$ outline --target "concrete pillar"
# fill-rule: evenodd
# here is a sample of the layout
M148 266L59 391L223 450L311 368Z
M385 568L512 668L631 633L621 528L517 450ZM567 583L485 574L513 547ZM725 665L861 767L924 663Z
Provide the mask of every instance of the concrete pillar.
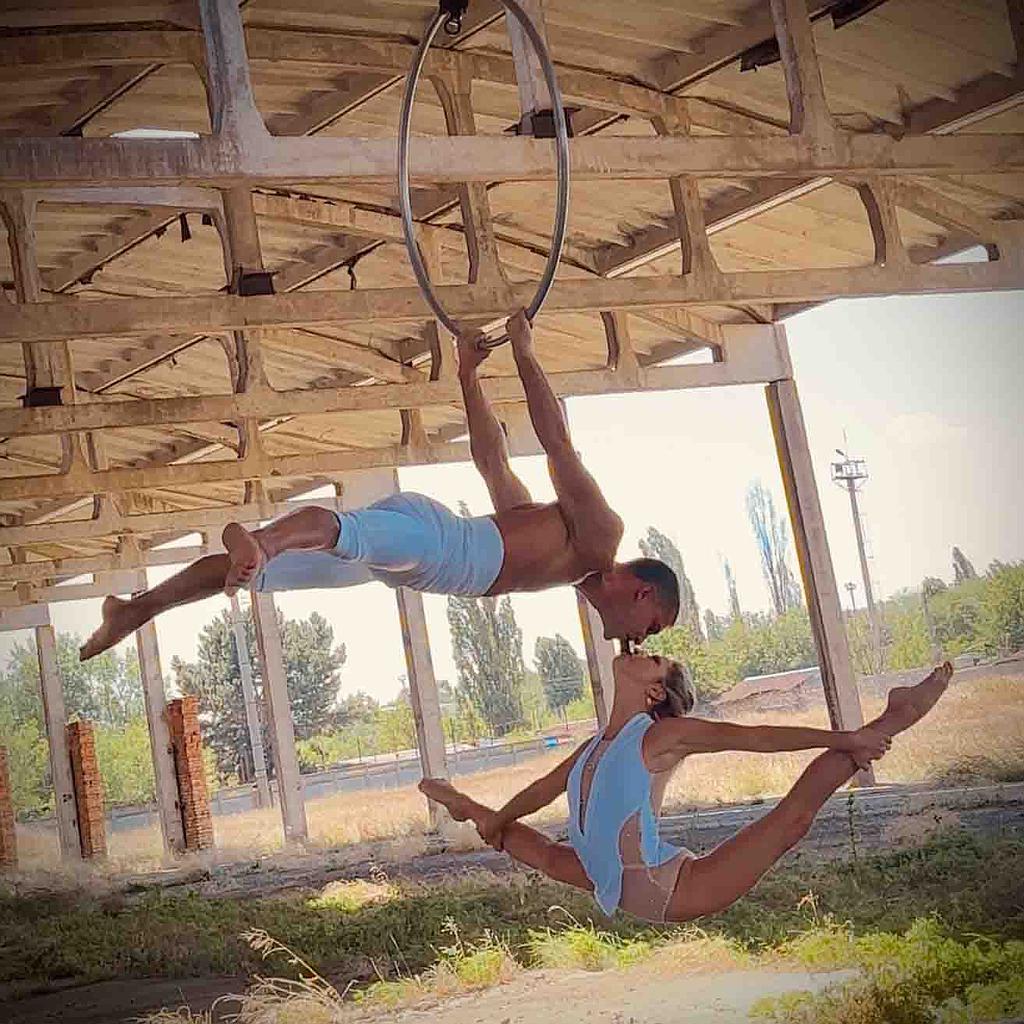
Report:
M607 725L614 700L614 676L612 663L615 656L615 649L612 642L604 638L603 625L597 612L581 593L576 593L589 673L599 729Z
M56 636L52 625L36 626L35 635L40 676L44 719L49 749L49 759L55 799L55 812L61 858L76 858L81 856L81 846L76 815L71 763L65 736L66 714L62 684L58 666Z
M436 778L449 778L442 718L424 611L422 594L401 587L396 594L410 687L410 695L415 721L419 753L423 776ZM431 827L436 828L447 816L443 809L432 801L427 801Z
M271 802L259 709L259 701L256 695L242 612L236 593L230 597L232 627L239 667L251 753L254 769L254 779L256 787L257 806L261 808L270 806Z
M0 747L0 869L17 867L17 848L15 819L9 774L6 747Z
M136 631L135 636L154 773L155 793L162 838L165 851L174 854L184 853L186 849L172 743L166 714L167 708L166 692L161 668L156 625L151 620ZM135 583L135 590L145 590L147 581L145 570L140 570Z
M105 818L102 780L96 755L94 727L92 722L80 720L69 723L66 727L67 743L71 764L80 842L81 855L85 860L106 856Z
M301 780L295 743L294 729L286 680L281 639L273 596L269 593L254 593L252 601L262 672L264 700L271 734L272 750L286 842L303 841L309 835Z
M804 421L795 382L790 378L767 385L766 397L783 480L814 638L818 651L820 668L831 724L834 729L852 730L861 727L864 719L850 657L841 605L825 529ZM861 772L857 779L863 783L873 782L870 772Z
M551 98L535 49L515 16L506 11L506 23L516 74L521 111L524 119L529 119L535 112L550 110L552 105ZM543 40L547 44L547 35L543 14L541 0L520 0L520 5Z

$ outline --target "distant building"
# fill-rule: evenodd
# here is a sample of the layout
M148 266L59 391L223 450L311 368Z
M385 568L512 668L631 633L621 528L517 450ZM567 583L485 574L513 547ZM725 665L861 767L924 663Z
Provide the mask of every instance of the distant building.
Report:
M801 709L824 701L820 669L816 666L779 673L748 677L707 705L703 711L716 717L727 718L745 712L757 712Z

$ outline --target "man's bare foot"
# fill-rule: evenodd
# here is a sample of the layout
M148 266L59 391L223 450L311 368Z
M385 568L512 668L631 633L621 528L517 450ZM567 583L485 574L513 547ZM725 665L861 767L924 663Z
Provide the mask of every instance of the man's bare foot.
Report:
M225 578L224 592L229 596L233 596L239 588L245 587L257 574L266 562L266 556L255 536L238 523L229 523L223 530L222 541L230 559L230 563Z
M948 687L953 671L952 664L948 661L934 669L926 678L916 685L908 687L896 687L889 692L886 710L873 724L891 736L903 731L915 724L931 710Z
M426 778L421 781L418 788L427 797L443 805L449 812L454 820L458 821L475 820L483 809L476 801L455 789L451 784L444 780L432 778Z
M86 661L115 645L136 629L142 624L137 614L133 614L133 602L124 600L114 596L108 596L103 602L101 609L102 623L79 650L80 661Z

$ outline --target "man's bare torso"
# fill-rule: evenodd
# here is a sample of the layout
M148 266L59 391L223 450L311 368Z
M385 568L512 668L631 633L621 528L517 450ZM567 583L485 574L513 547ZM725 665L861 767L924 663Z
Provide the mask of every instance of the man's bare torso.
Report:
M592 572L608 568L612 564L614 552L609 553L607 564L586 564L578 553L558 503L542 504L520 505L492 515L504 540L505 555L501 571L487 594L496 595L519 591L535 591L575 582Z

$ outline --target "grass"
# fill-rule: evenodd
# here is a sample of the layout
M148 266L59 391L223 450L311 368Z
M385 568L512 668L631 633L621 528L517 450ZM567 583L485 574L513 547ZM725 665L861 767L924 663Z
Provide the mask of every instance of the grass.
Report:
M617 944L613 959L638 955L640 941L656 947L667 936L681 937L680 930L658 929L621 915L610 921L598 913L589 895L528 874L497 878L479 873L436 886L378 881L371 887L330 887L323 893L244 900L150 893L138 897L59 894L26 897L0 891L0 982L44 983L58 979L89 981L121 977L177 977L248 974L260 970L260 957L238 936L262 930L303 955L317 973L329 978L340 989L421 975L438 961L438 950L450 945L453 927L467 949L491 937L505 944L521 964L604 962L605 940ZM753 892L707 924L701 941L729 943L749 953L777 949L809 926L830 915L858 933L872 930L902 933L921 915L939 914L955 935L983 934L1024 940L1024 841L1006 838L986 840L956 835L930 841L926 846L849 863L791 862L765 877ZM558 935L567 920L592 933L568 940ZM813 913L808 910L807 893L814 893Z
M1024 706L1019 679L989 678L951 689L928 719L894 741L892 752L875 766L878 782L959 784L1024 780ZM423 799L414 786L389 789L384 800L379 790L336 794L306 801L311 847L325 849L375 842L390 842L389 858L406 859L423 852L428 824ZM789 789L814 753L776 754L733 753L690 758L678 769L667 790L665 806L668 810L738 802L778 795ZM232 862L250 860L277 852L282 844L279 810L272 808L213 818L218 850L207 859ZM459 777L459 785L478 801L496 807L563 759L566 750L518 766ZM109 859L98 871L150 870L164 864L160 838L157 826L113 833L108 836ZM55 833L50 826L18 826L20 861L37 869L60 871ZM736 719L747 724L788 724L828 728L825 708L800 713L749 715ZM568 812L564 797L528 820L540 824L564 822ZM454 848L482 847L471 827L454 827L446 838ZM881 711L883 700L864 701L868 719Z
M999 942L988 938L957 939L949 935L935 918L920 918L904 934L874 933L858 936L833 927L802 936L792 946L797 959L813 968L854 965L859 968L859 976L816 993L803 992L762 999L754 1006L752 1016L781 1024L955 1024L998 1020L1024 1013L1024 941Z

